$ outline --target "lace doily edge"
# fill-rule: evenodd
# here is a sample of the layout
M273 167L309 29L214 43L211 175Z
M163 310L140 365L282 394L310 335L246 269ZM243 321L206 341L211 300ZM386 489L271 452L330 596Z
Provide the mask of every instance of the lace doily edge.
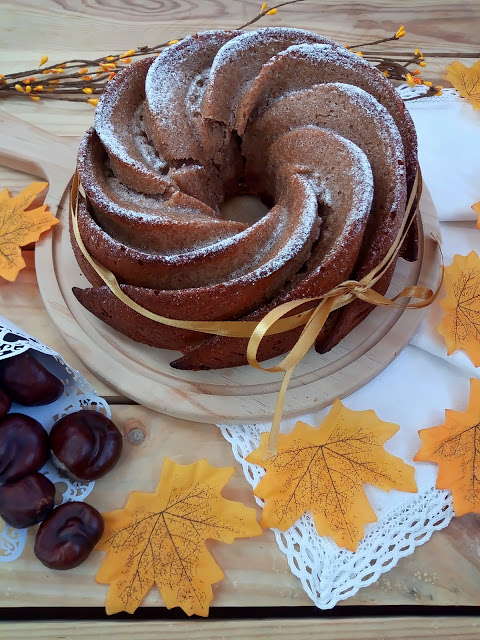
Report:
M288 552L282 540L286 532L282 532L276 529L271 529L274 534L279 549L286 557L292 574L299 579L304 590L315 606L322 610L332 609L339 602L352 597L362 588L369 586L378 580L382 574L386 573L394 567L402 557L412 555L417 547L428 542L434 532L447 527L454 515L451 492L446 490L438 490L434 487L426 487L421 494L416 494L420 500L426 500L429 493L436 492L445 499L445 507L440 516L437 509L428 516L441 519L434 523L431 528L424 531L418 536L407 540L406 538L395 544L396 550L395 558L387 564L385 562L374 568L369 565L365 570L368 576L360 579L362 583L345 588L339 593L335 593L336 590L330 590L330 595L325 600L315 597L307 581L310 576L306 576L294 563L294 555ZM253 489L259 481L251 471L252 465L243 458L228 433L232 426L216 424L223 436L232 447L232 452L236 460L242 467L243 474ZM405 505L401 504L388 513L389 519L393 519L398 514L405 510ZM263 506L263 502L255 496L255 500L259 506ZM331 597L334 592L335 596Z

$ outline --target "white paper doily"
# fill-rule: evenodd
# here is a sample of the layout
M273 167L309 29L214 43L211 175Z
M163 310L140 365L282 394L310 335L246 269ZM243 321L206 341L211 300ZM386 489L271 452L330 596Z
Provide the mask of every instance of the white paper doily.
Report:
M55 422L65 415L83 409L97 410L110 417L111 413L107 403L98 396L86 380L76 371L67 365L60 355L16 327L0 315L0 361L31 349L37 351L39 361L64 384L64 393L56 402L40 407L24 407L13 403L11 411L29 415L39 421L49 433ZM60 491L62 503L70 501L82 501L92 492L95 482L85 483L74 482L59 474L56 468L50 461L40 470L57 486L57 495ZM24 548L28 529L17 530L7 525L0 519L0 562L12 562L20 556Z
M378 580L379 576L393 568L401 557L411 554L416 547L426 542L435 531L446 527L454 515L451 495L449 491L438 490L433 486L420 487L417 494L403 494L403 500L380 518L378 522L367 525L365 534L355 553L339 547L330 538L318 536L311 514L306 513L286 533L272 528L280 550L286 555L292 573L299 578L305 591L318 608L331 609L341 600L351 597L361 588L369 585ZM219 425L223 436L231 445L234 456L241 465L247 480L254 489L265 473L263 468L246 461L246 457L260 445L261 433L265 426L254 425ZM263 502L256 497L257 504L263 507Z

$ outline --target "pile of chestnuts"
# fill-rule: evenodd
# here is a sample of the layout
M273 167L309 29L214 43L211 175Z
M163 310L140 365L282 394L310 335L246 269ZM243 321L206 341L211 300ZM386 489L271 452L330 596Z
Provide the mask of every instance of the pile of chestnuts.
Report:
M46 566L53 569L68 569L76 567L86 559L103 534L104 524L101 514L93 507L82 502L68 502L55 508L55 485L39 471L50 457L62 473L74 480L85 482L98 479L112 469L121 457L123 443L121 433L111 420L97 411L82 410L66 415L56 422L49 435L38 421L27 415L11 411L12 402L22 406L31 407L49 404L60 398L64 390L62 382L44 367L29 351L9 358L0 362L0 517L9 525L16 528L25 528L41 523L36 535L34 549L35 555Z

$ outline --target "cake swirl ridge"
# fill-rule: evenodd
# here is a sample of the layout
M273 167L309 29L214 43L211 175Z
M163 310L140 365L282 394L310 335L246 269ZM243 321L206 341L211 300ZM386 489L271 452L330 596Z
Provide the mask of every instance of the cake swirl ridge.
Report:
M77 169L85 195L78 204L78 229L89 255L114 274L127 295L152 313L180 320L262 319L269 310L287 301L322 295L348 278L361 278L383 258L396 236L403 219L407 197L417 171L415 129L400 97L380 72L359 57L325 37L299 29L265 28L250 32L213 30L188 37L158 55L129 65L110 81L98 104L94 127L85 134L79 150ZM187 370L245 365L247 339L210 336L158 324L120 303L87 262L71 232L71 241L78 263L92 286L86 289L73 288L76 298L92 313L132 339L154 346L184 352L171 365ZM332 347L367 315L371 306L357 300L333 315L317 339L318 351ZM257 359L264 360L287 351L298 337L299 329L264 338ZM243 213L247 193L264 202L252 220ZM391 278L393 267L374 288L384 294ZM229 215L231 198L242 203Z

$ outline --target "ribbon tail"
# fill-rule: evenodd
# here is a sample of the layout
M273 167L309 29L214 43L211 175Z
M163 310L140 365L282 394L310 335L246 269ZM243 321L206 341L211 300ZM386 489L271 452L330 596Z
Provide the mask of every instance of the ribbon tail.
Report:
M271 427L267 444L266 452L267 458L276 455L278 447L278 440L286 392L288 388L290 380L294 370L294 366L286 371L285 371L280 390L277 397L276 404Z
M270 456L276 455L278 446L278 439L285 398L291 377L296 366L302 359L313 343L316 337L323 327L334 305L334 298L321 303L317 308L305 326L297 342L290 352L278 366L268 370L279 370L279 368L286 369L277 399L271 428L267 445L267 455Z

